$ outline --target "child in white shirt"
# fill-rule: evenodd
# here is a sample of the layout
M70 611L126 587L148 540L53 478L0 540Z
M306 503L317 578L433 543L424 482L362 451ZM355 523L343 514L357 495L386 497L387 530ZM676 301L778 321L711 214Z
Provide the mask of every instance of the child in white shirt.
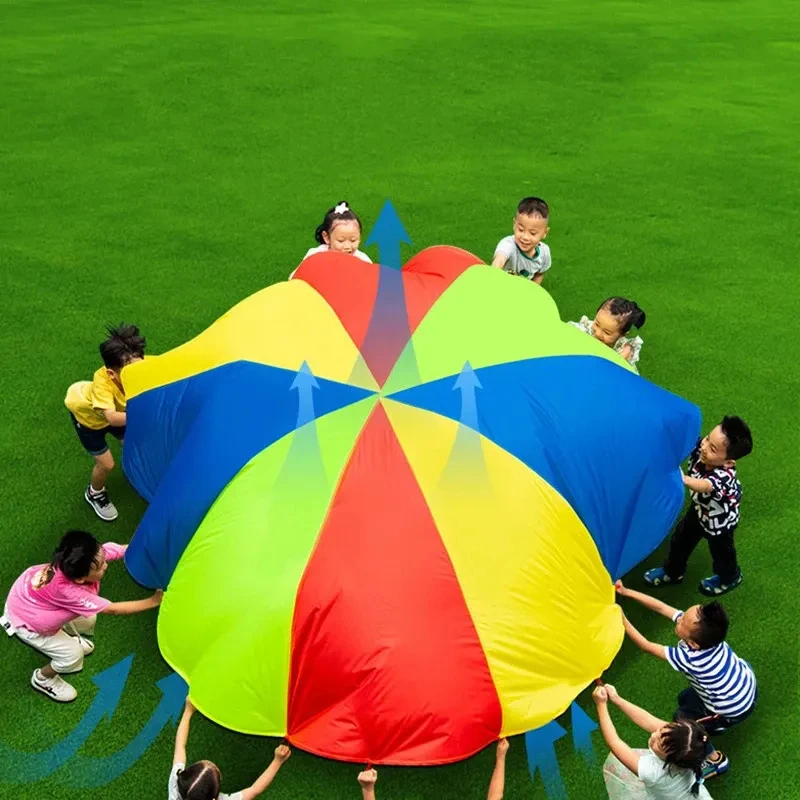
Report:
M315 238L319 245L307 251L303 260L317 253L329 251L340 252L352 255L367 263L372 263L368 255L360 251L359 247L361 239L362 229L359 218L352 210L346 201L342 201L327 211L322 223L318 226L315 232ZM297 270L295 269L289 277L291 279Z
M541 284L546 271L550 269L552 263L550 250L543 240L549 231L549 209L546 201L536 197L528 197L519 202L513 223L513 235L506 237L498 242L491 265Z

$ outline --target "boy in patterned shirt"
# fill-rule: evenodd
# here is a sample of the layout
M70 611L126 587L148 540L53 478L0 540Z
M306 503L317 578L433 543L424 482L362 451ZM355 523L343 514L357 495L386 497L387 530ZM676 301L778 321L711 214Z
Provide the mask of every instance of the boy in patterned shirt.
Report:
M645 582L652 586L681 583L689 557L701 539L707 539L712 557L714 575L701 581L699 591L708 596L719 596L737 587L742 582L742 574L738 564L734 542L734 534L739 521L742 487L736 475L736 461L752 452L752 438L749 426L738 416L727 416L704 439L700 440L690 456L688 475L684 475L683 481L691 493L691 505L672 536L669 553L663 567L648 570L644 576Z
M531 280L538 284L542 283L544 273L551 268L551 256L549 247L543 240L549 231L549 209L546 201L536 197L527 197L519 203L513 224L514 235L505 237L497 245L491 266L498 267Z

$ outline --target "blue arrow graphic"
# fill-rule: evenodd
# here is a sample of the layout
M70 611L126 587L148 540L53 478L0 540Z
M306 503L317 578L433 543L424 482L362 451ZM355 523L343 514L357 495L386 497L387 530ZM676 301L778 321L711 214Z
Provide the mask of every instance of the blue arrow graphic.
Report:
M461 424L473 429L479 431L478 417L476 399L476 389L482 389L480 382L470 364L468 360L464 365L461 372L454 385L453 390L461 390L462 402L460 420Z
M391 202L387 199L366 242L366 246L373 244L378 244L380 263L395 270L400 270L402 265L400 250L400 242L411 244L411 240L404 228L400 219Z
M543 727L527 732L525 736L527 755L531 777L535 778L537 768L542 777L547 797L553 800L566 798L566 790L561 775L555 751L554 743L565 735L566 731L554 720Z
M591 735L593 731L597 730L598 726L591 717L586 714L577 702L573 702L571 708L571 723L573 743L576 750L582 753L583 757L590 766L594 765L596 761L595 753Z
M187 694L187 685L179 675L173 673L156 683L162 693L162 697L157 707L140 732L122 749L113 755L106 758L91 758L78 756L72 763L69 770L65 772L64 779L72 786L78 788L94 788L108 784L127 771L144 753L156 739L168 722L176 724L181 714Z
M92 678L93 683L98 687L98 691L88 710L75 728L63 739L48 750L34 753L18 753L0 741L0 783L22 784L38 781L50 775L71 758L87 740L103 719L111 719L121 698L133 659L133 654Z
M379 249L379 276L377 293L367 331L361 347L361 352L352 372L350 381L359 385L364 381L366 371L370 372L379 385L383 384L393 369L401 369L410 384L417 383L419 379L416 361L410 339L410 329L406 304L405 290L401 268L400 242L412 243L391 203L387 200L367 241L367 245L377 242Z
M320 388L310 369L307 362L305 360L292 383L290 390L298 390L298 405L297 428L299 428L315 419L314 405L313 400L313 390Z

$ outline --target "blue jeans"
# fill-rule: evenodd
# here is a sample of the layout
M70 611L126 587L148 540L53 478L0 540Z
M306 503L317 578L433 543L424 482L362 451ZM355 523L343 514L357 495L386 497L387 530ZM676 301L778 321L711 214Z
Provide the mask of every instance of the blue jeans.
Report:
M743 721L753 713L758 696L757 689L753 705L744 713L735 717L725 717L721 715L716 715L707 709L703 701L694 688L690 687L681 692L678 696L678 708L672 718L676 721L680 719L700 720L709 717L713 718L701 724L709 736L709 740L706 746L706 754L710 755L715 749L710 740L711 736L723 734L726 730Z

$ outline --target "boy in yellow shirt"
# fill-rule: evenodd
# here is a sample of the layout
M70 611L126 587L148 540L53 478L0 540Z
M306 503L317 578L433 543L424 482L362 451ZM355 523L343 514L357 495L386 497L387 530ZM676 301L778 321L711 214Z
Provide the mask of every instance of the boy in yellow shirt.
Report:
M99 347L104 366L96 371L91 381L81 381L69 386L65 400L65 404L70 413L71 421L84 448L95 460L90 482L83 495L99 518L105 521L114 521L118 516L118 511L110 501L104 484L114 465L114 460L106 442L106 435L110 433L122 443L124 438L126 422L126 400L121 379L122 369L129 364L143 359L146 342L136 325L123 325L108 329L108 337Z

